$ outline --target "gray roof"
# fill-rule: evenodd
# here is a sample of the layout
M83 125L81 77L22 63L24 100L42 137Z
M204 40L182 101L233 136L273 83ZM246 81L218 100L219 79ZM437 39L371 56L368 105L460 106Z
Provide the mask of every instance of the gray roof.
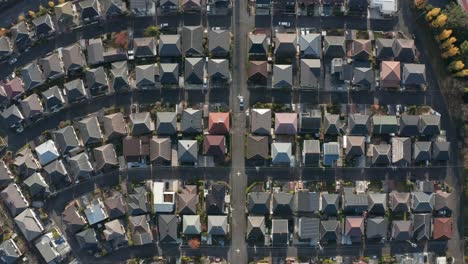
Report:
M350 193L343 196L343 210L347 213L360 214L368 209L368 199L366 194L358 194Z
M411 115L403 114L400 118L399 120L400 124L400 129L399 134L402 136L409 136L407 137L415 136L419 135L419 124L420 116L416 115Z
M293 57L296 55L297 47L297 35L295 34L281 33L277 33L274 39L275 45L275 56L278 57L282 57L286 58Z
M65 83L64 85L68 99L69 102L72 102L82 98L86 98L87 97L87 93L85 89L83 81L80 79L75 79L75 80Z
M0 37L0 57L8 56L12 51L12 46L10 40L7 36L4 36Z
M393 221L392 232L392 239L394 240L401 241L410 240L412 237L412 222L410 221Z
M22 176L27 176L25 177L32 175L37 170L41 168L41 166L37 160L33 155L31 149L28 147L16 153L14 163L14 165L17 169L21 177Z
M153 57L157 55L156 45L156 41L154 37L146 37L144 38L135 38L134 41L134 46L133 46L135 57Z
M86 76L87 86L91 91L96 90L100 90L107 89L108 87L107 75L106 74L103 67L102 66L97 68L92 69L88 69L86 72Z
M247 139L247 159L267 159L269 155L269 138L266 136L257 136L249 135Z
M379 217L375 218L367 218L366 227L366 235L367 239L382 239L382 238L386 239L387 235L388 225L388 220L383 217Z
M373 130L373 134L388 134L392 133L396 134L397 133L399 128L398 123L396 116L392 115L387 116L385 115L374 115L372 118Z
M103 125L105 133L105 136L109 139L115 138L122 137L126 136L128 132L127 133L126 123L125 121L122 113L118 112L119 113L110 114L103 117Z
M156 133L160 135L171 135L176 133L177 127L176 129L177 119L177 114L174 112L158 112L157 114Z
M208 215L208 234L211 235L227 235L228 233L228 220L227 216Z
M300 35L298 39L298 45L299 45L302 56L316 58L321 58L322 52L322 39L321 34L308 34L306 35Z
M62 62L63 60L65 70L69 71L70 70L81 68L85 65L85 62L79 44L74 44L69 46L62 48L61 53L62 51Z
M336 58L340 58L346 56L345 39L343 36L324 36L324 42L323 40L324 50L324 55L328 57Z
M123 197L121 193L117 192L105 199L104 203L106 208L108 212L109 218L113 219L119 217L126 215L127 212L126 208L126 204Z
M0 189L5 187L9 184L13 182L14 178L13 179L13 175L10 170L7 166L3 160L0 160Z
M440 133L441 117L438 115L432 114L430 115L422 115L420 116L419 125L419 129L421 134L426 136L439 135Z
M199 235L201 232L201 227L200 216L198 215L184 215L183 218L183 227L182 231L184 235Z
M173 243L177 241L178 227L178 220L176 216L174 215L159 215L158 218L158 224L159 238L161 243Z
M49 110L53 108L54 107L58 107L65 104L65 100L61 90L58 86L54 86L50 88L42 93L42 96L45 100L45 108Z
M375 78L374 75L374 71L370 66L368 67L353 67L353 77L352 81L353 85L355 85L363 87L371 88Z
M410 193L404 193L400 192L392 191L389 196L390 203L389 201L390 209L394 212L408 212L410 204Z
M275 142L271 144L271 149L272 163L277 164L289 164L293 163L294 159L292 155L292 144L290 143L283 143Z
M190 162L188 163L197 162L198 160L198 142L195 140L179 140L178 143L178 158L180 162Z
M48 235L43 235L37 242L36 240L35 246L39 253L42 257L44 259L45 263L54 263L62 261L62 257L58 251L57 251L52 243L55 242L53 237L49 237ZM64 246L68 246L65 241L63 245Z
M64 69L63 69L59 58L58 53L54 53L51 55L40 59L39 64L41 65L43 72L45 78L52 78L57 77L64 74Z
M310 213L318 213L319 211L319 202L320 194L315 192L310 192L307 190L300 190L295 193L295 198L296 204L295 208L296 212L300 214L305 213L305 214Z
M203 43L204 31L202 27L200 26L184 26L182 29L182 42L183 52L184 52L186 56L202 55L204 52Z
M185 58L184 76L187 83L198 84L202 84L203 82L204 66L204 62L203 58Z
M217 79L229 79L230 74L229 67L229 61L226 59L209 59L208 64L208 75L210 78Z
M385 214L387 207L387 194L385 193L372 193L368 194L368 212L371 214L377 214L381 215Z
M427 161L431 160L431 142L429 141L418 141L413 143L413 159L416 161Z
M322 116L320 112L318 111L312 111L309 113L310 112L300 113L299 116L299 128L301 133L305 133L318 134L321 132L322 124Z
M266 34L249 34L249 44L248 53L251 54L265 54L265 55L269 52L269 48Z
M348 128L349 134L354 135L369 135L370 131L370 117L369 115L357 114L352 114L348 116Z
M411 198L411 208L415 213L430 212L434 209L435 199L435 195L422 192L413 192Z
M133 215L144 214L148 212L147 204L147 200L146 196L147 196L146 192L143 187L140 187L144 189L135 189L135 193L128 195L127 205L129 214Z
M33 62L29 64L22 68L21 73L21 78L22 78L25 90L29 90L34 88L37 87L43 83L44 83L43 75L39 67L36 63L37 62Z
M320 159L321 151L320 145L320 141L318 140L304 140L303 143L303 152L302 150L303 160L305 165L317 165Z
M72 175L73 175L74 179L82 178L86 178L90 176L90 175L93 171L93 168L86 153L81 153L69 159Z
M289 237L288 220L284 219L273 219L272 222L272 240L273 244L286 244L287 242Z
M265 217L263 216L248 216L247 223L247 238L254 241L264 237L265 235Z
M87 58L88 64L93 65L98 64L104 62L104 55L103 57L104 51L103 44L101 39L99 38L95 38L97 39L90 39L87 48Z
M121 14L125 11L126 11L126 7L122 0L100 0L101 8L102 13L108 16L120 15Z
M28 188L30 195L33 197L44 195L47 195L49 192L49 187L42 176L39 172L36 172L26 179L25 178L24 183Z
M25 118L30 118L39 115L43 113L43 109L41 101L38 96L38 95L34 93L20 101L21 108Z
M61 129L56 131L53 133L55 141L62 155L67 154L72 150L80 148L81 144L78 140L74 127L69 125Z
M22 254L22 253L17 246L13 239L7 239L9 240L4 240L0 245L0 262L1 260L3 264L12 264L17 263Z
M88 19L92 19L95 17L100 16L100 11L98 6L99 2L96 0L85 0L78 3L81 10L81 19L83 20Z
M134 243L136 246L149 244L153 242L153 236L148 222L147 215L141 215L137 216L131 216L128 218L131 231L132 239Z
M273 70L273 86L276 87L291 87L293 84L293 70L292 65L287 65L275 64Z
M179 82L179 67L178 63L161 63L160 66L160 81L162 85L167 84L178 84Z
M324 125L323 123L324 134L335 135L339 134L340 133L340 129L342 125L340 120L339 115L329 114L328 113L324 115Z
M46 180L47 182L56 184L65 181L65 182L69 182L70 180L68 174L68 173L62 160L55 160L44 167L44 171L46 176Z
M391 144L382 143L378 145L373 145L373 150L372 163L376 165L387 165L391 163Z
M392 47L394 56L395 56L395 60L403 62L411 62L415 59L416 51L415 45L413 39L404 39L398 38L400 39L395 39L395 40Z
M376 40L376 56L378 60L389 60L393 59L394 55L392 47L393 45L394 39L391 39L379 38L377 39Z
M54 26L54 24L50 15L48 14L41 16L34 19L33 20L32 22L35 28L37 38L38 37L45 35L48 35L51 31L55 31Z
M323 241L338 241L339 236L340 232L340 222L336 220L322 220L320 223L320 240Z
M412 215L413 225L413 234L416 241L427 240L431 239L431 229L432 215L430 214L414 214Z
M137 135L148 134L152 132L152 122L151 117L149 112L142 112L138 113L134 113L130 115L131 127L131 134L133 135Z
M100 127L97 117L93 115L93 116L88 117L77 122L76 125L79 130L80 134L82 140L84 145L94 144L98 144L101 143L103 138Z
M95 250L97 249L98 242L96 237L96 233L94 229L93 228L89 228L80 232L75 235L76 238L80 247L80 249Z
M151 140L150 141L150 158L151 162L168 161L170 161L172 156L171 143L171 139L169 138L158 138L153 136Z
M14 218L15 221L17 226L20 230L27 241L29 242L40 236L44 230L43 226L42 226L33 210L29 208L25 210L20 214Z
M120 164L118 162L116 153L113 144L107 144L93 149L94 157L96 161L96 165L95 166L96 170L102 170L109 166L112 167L116 167Z
M159 56L164 57L180 57L181 55L181 39L180 35L166 35L162 34L164 35L160 35L159 42Z
M4 203L8 208L10 212L13 217L19 214L28 208L29 204L28 202L23 195L21 190L18 185L14 183L10 183L0 194L0 196L2 199Z
M268 215L270 212L270 206L271 194L267 192L250 192L248 195L248 208L249 214L254 215Z
M321 73L321 63L319 59L301 59L301 69L300 82L301 86L308 87L318 87L319 81L320 83Z
M187 185L183 188L181 193L177 193L177 205L179 214L196 214L199 201L199 198L197 194L197 186L195 185Z
M407 85L426 85L427 83L425 69L425 64L409 64L407 63L402 65L402 84Z
M201 110L189 108L184 110L182 113L181 120L181 131L184 133L201 133L203 129L202 121L203 115L202 110Z
M120 91L125 90L129 87L128 74L128 69L126 60L121 62L116 62L112 63L111 76L112 82L112 86L115 92L116 91Z
M110 242L113 247L116 248L121 245L125 245L128 241L125 228L123 225L123 221L119 219L116 219L111 221L104 224L105 228L103 231L103 234L106 241Z
M288 216L292 215L294 204L294 197L292 194L288 193L281 192L279 193L274 193L273 196L273 204L272 213L275 215L281 215Z
M345 151L347 160L351 160L357 157L359 157L365 155L365 148L366 144L365 141L365 137L361 136L346 136L346 149Z
M230 47L231 37L230 32L227 30L210 30L208 34L208 49L211 54L218 56L222 56L228 52L230 51Z
M270 109L252 109L251 114L251 132L256 134L267 135L271 133L272 119L272 114Z
M320 220L317 218L299 218L298 223L298 232L297 230L298 235L301 240L306 240L304 239L310 240L315 244L320 240L320 236L319 232L320 228Z
M450 159L450 142L446 142L438 141L432 143L432 157L434 160L441 161L445 161Z
M452 209L451 203L453 200L455 195L452 194L454 193L450 193L439 191L438 191L434 194L435 196L435 202L434 209L437 211L451 211Z
M148 86L153 86L155 85L156 65L152 64L147 64L149 65L139 65L135 67L136 75L136 85L137 87Z

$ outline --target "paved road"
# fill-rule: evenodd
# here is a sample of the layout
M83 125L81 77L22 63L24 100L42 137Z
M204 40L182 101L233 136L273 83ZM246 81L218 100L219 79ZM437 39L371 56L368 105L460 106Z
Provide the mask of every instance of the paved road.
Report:
M9 28L17 20L18 16L28 12L29 11L35 11L39 9L39 5L47 6L48 0L21 0L11 1L9 2L15 2L4 7L1 7L0 16L0 27Z

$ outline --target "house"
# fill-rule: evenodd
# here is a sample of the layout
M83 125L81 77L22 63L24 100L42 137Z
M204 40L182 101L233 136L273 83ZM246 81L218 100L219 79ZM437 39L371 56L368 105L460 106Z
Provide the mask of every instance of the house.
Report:
M248 203L247 207L248 209L249 215L269 215L270 213L270 208L271 194L267 192L251 192L249 193L248 194Z
M146 191L144 187L138 187L134 189L134 193L128 195L127 202L127 210L130 215L136 215L145 214L149 212L147 204L147 197L148 193Z
M351 161L355 159L355 158L359 158L365 155L366 151L365 137L361 136L346 136L346 147L345 151L347 161Z
M36 172L23 181L24 184L28 189L30 196L34 199L46 197L50 194L49 186L46 182L42 176L40 172Z
M103 67L102 66L94 69L88 69L86 72L86 76L87 86L90 91L91 95L94 96L105 94L108 91L109 87L108 83L108 79Z
M70 75L71 74L80 71L85 65L85 61L79 44L75 44L68 46L61 49L61 58L63 62L65 71ZM68 3L67 1L65 4Z
M42 168L40 164L35 157L34 157L30 148L24 148L24 149L16 153L14 162L13 164L20 176L24 177L28 177L38 170Z
M111 221L104 224L105 228L103 231L103 234L106 241L111 245L114 250L116 250L122 247L127 246L128 242L128 238L127 237L126 232L123 221L119 219L116 219Z
M160 0L159 3L159 8L161 11L161 13L166 13L164 14L173 13L177 13L178 11L179 5L179 1L177 0Z
M274 53L276 58L292 58L296 56L297 52L297 35L295 34L281 33L277 33L274 39L275 49Z
M363 217L355 216L347 216L345 219L344 235L350 240L353 242L360 242L362 238L365 234L365 230L364 219Z
M127 214L126 203L123 198L122 194L117 192L118 193L115 193L111 196L105 199L104 204L108 213L110 219L113 219L121 217L126 215Z
M412 155L411 148L411 140L410 138L400 137L394 137L391 139L392 157L392 163L395 164L407 165L411 163L411 153Z
M203 58L185 58L184 73L185 82L188 84L200 84L200 85L204 83L205 65Z
M376 59L382 61L391 61L394 57L393 49L393 45L394 39L377 38L375 42ZM382 1L380 0L371 0L371 2L374 1ZM389 1L393 1L395 0L391 0ZM381 0L384 1L386 0Z
M182 55L181 42L181 36L179 35L171 35L161 34L159 38L159 56L162 57L179 57Z
M35 148L36 153L41 164L41 165L45 165L55 160L60 156L55 145L54 141L50 140L48 140Z
M127 91L131 89L129 82L128 69L126 60L121 62L116 62L112 63L112 68L110 71L111 81L113 90L117 92Z
M275 113L275 134L282 135L293 135L297 134L297 121L298 121L296 113Z
M80 14L81 20L86 23L88 23L94 21L99 20L101 16L101 8L100 4L98 0L85 0L79 2Z
M177 114L174 112L159 112L155 115L157 115L156 129L156 133L159 135L172 135L176 133L177 127L176 129L177 119Z
M89 178L94 171L94 170L89 160L88 155L84 152L79 154L68 159L69 164L71 173L74 180L83 179Z
M421 135L430 136L438 135L440 134L441 118L439 115L431 114L429 115L421 115L419 121L419 126L418 124L419 130Z
M402 136L411 137L418 136L419 134L419 122L420 116L403 114L399 119L400 127L399 135Z
M101 198L97 198L97 199L93 201L88 205L86 207L84 211L84 213L87 219L89 225L93 225L101 222L109 218L108 214L102 201Z
M321 221L320 222L320 241L324 242L335 241L339 241L340 231L340 222L336 220L323 220Z
M17 263L23 254L18 247L14 240L15 239L10 238L3 241L0 245L0 261L2 261L2 263L8 264L12 264Z
M38 219L35 212L31 209L28 208L14 218L16 225L19 229L23 235L26 240L26 241L30 242L32 241L41 235L44 230L44 228L42 224Z
M146 134L151 134L154 129L154 125L151 119L150 113L148 112L141 112L139 113L132 113L130 116L130 131L133 136L143 135Z
M398 5L398 1L394 0L371 0L370 3L370 7L373 8L377 8L383 16L394 16L399 9Z
M304 190L298 190L295 194L294 201L295 199L295 212L300 215L305 215L318 214L319 212L320 194L315 192L311 192L306 189L302 189Z
M338 115L326 113L324 114L323 127L323 133L327 135L336 135L340 134L340 130L342 126L341 119L340 121L339 115Z
M338 161L340 156L339 151L340 148L338 142L329 142L323 144L323 162L325 166L334 166L337 161Z
M321 153L320 142L319 140L304 140L303 143L302 157L302 161L305 166L317 166L319 165Z
M96 233L94 229L92 228L91 228L83 230L75 235L76 239L81 250L85 250L89 252L96 252L98 249L98 241L96 237Z
M43 58L39 60L39 65L40 65L44 75L44 77L51 80L59 78L65 75L65 72L62 66L58 53L54 53L51 55Z
M255 3L255 15L270 15L271 13L272 4L272 0L256 0Z
M307 34L305 35L300 35L298 38L298 43L300 50L300 54L302 58L319 59L322 57L322 38L321 34Z
M317 245L320 240L320 236L319 232L320 228L320 220L317 218L299 218L298 221L297 229L297 233L298 237L301 242L307 242L309 246L310 245Z
M178 213L181 215L189 214L193 215L197 213L197 207L199 202L199 198L197 194L197 186L195 185L187 185L181 190L182 191L177 193L177 199Z
M14 181L14 178L12 173L3 160L0 160L0 189L2 189L4 188Z
M273 219L272 222L271 240L273 245L283 245L283 246L288 244L289 237L288 220L282 219Z
M41 16L32 20L33 25L34 25L36 37L39 39L45 38L55 33L55 27L51 17L48 13L45 15Z
M273 68L273 87L276 88L292 88L293 84L293 70L292 65L289 65L275 64Z
M450 142L437 141L432 143L432 159L436 161L448 161L450 158Z
M392 47L395 58L395 60L402 62L410 63L414 61L416 56L416 50L415 46L414 41L413 39L403 39L399 38L394 40L393 45Z
M355 86L362 89L373 89L375 77L374 76L374 71L371 66L370 63L364 62L363 61L362 65L355 67L353 67L353 76L351 81L353 86Z
M294 162L294 157L292 154L292 144L290 143L285 143L275 142L271 144L271 150L272 164L276 165L280 165L293 166Z
M434 181L428 180L417 180L416 183L416 189L419 191L424 192L430 194L430 193L434 193L435 189L434 185Z
M182 233L185 235L191 236L196 235L200 235L201 233L201 227L200 216L198 215L184 215L183 218L183 222Z
M266 34L249 34L248 37L248 53L250 57L257 57L266 58L269 52L269 42L267 37Z
M425 64L414 64L404 63L402 67L402 76L401 80L402 84L403 85L407 87L415 87L425 86L427 83L425 69Z
M181 117L181 122L180 120L181 131L185 134L192 134L201 133L203 130L203 114L202 110L190 108L188 108L183 110Z
M398 123L396 116L390 115L389 116L385 115L376 115L372 116L372 121L373 131L372 129L373 134L394 134L398 133L399 128Z
M377 217L375 218L368 218L367 217L365 231L366 229L366 236L368 240L378 240L387 239L388 221L386 218L382 217Z
M25 66L21 69L21 77L23 81L24 87L26 91L33 89L43 84L45 80L43 78L43 74L40 69L37 63L36 62L32 62Z
M320 206L320 212L325 215L332 216L336 215L338 214L339 206L339 196L338 194L330 193L321 193Z
M183 27L182 28L182 51L185 55L187 57L199 56L203 56L204 52L203 41L204 35L204 31L202 27L200 26L185 26Z
M40 117L43 113L43 107L41 101L38 96L38 95L34 93L20 101L20 105L25 118L28 119L36 119Z
M119 168L119 162L118 162L116 153L113 144L107 144L93 149L93 152L95 160L96 160L95 167L96 170L104 172L108 172L113 171Z
M346 53L345 38L342 36L324 36L323 43L323 52L325 57L334 58L341 58L345 57Z
M413 192L411 196L411 208L414 213L423 213L427 212L429 213L433 211L435 202L435 197L436 196L431 193L417 192Z
M445 215L450 215L452 211L451 207L450 202L453 198L451 193L444 192L439 190L433 195L435 195L435 199L434 210L440 214Z
M367 0L348 0L347 5L349 11L367 11L369 4Z
M36 248L46 264L47 263L59 263L66 259L71 252L71 248L63 235L60 234L56 227L53 230L45 234L38 239L35 243Z
M227 59L209 59L208 62L208 77L210 77L212 81L217 82L228 82L230 81L230 77L229 62Z
M265 160L268 159L269 153L269 138L266 136L259 136L249 135L247 138L247 143L246 158L250 160L259 159Z
M83 119L77 122L76 121L76 126L79 130L82 141L85 146L88 145L98 144L102 143L103 137L100 126L98 120L96 116L93 115L91 116Z
M228 134L230 130L230 117L229 113L218 112L216 113L209 113L209 118L208 131L210 134L214 134L219 135Z
M430 240L431 238L431 229L432 215L430 214L413 214L412 217L413 235L415 240L417 241L426 240Z
M452 233L452 225L453 221L452 218L434 218L433 229L433 239L436 240L447 240L451 239Z
M255 108L251 110L251 131L253 134L264 135L269 135L271 130L272 121L271 116L272 118L272 114L270 109L255 109Z
M265 218L264 216L248 216L247 221L247 240L250 241L263 241L265 238L266 233Z
M42 96L44 99L45 109L51 112L54 112L59 110L64 107L65 103L66 103L63 94L61 90L58 86L53 86L46 90L46 91L42 92Z
M178 159L180 163L197 163L198 161L198 142L195 140L179 140L178 143Z
M131 230L131 235L133 243L133 245L138 246L149 244L153 244L153 235L150 228L148 221L148 216L146 215L139 215L137 216L129 216L128 222L129 224L129 230Z
M68 103L72 103L77 102L88 99L88 95L83 82L81 79L75 79L75 80L68 82L64 84L65 92L67 96L68 100Z
M165 182L153 182L152 189L153 205L153 212L158 213L171 213L174 211L175 207L175 192L167 190L167 187Z
M181 6L183 12L200 12L201 10L201 0L180 0L182 1Z
M74 201L72 203L65 207L64 211L62 213L62 221L65 223L67 232L71 234L74 234L79 231L83 229L86 224L86 220L85 219L80 213Z
M209 215L208 218L208 235L211 236L227 236L229 231L228 218L227 216L221 216Z
M365 114L350 114L348 117L348 134L353 135L369 135L370 133L370 116Z
M10 40L7 36L4 36L0 37L0 59L4 59L10 56L12 53L13 52L12 47Z
M74 127L69 125L63 128L53 132L53 137L57 147L61 154L62 155L67 155L80 149L81 148L81 144L78 139L75 131Z
M382 143L378 145L373 145L372 156L372 164L375 165L387 165L391 164L391 145L384 143Z
M135 38L133 42L133 48L134 56L137 58L144 58L153 57L157 56L156 41L157 40L153 37L146 37L142 38Z
M172 158L171 139L169 138L161 138L153 136L150 140L150 161L154 164L169 164Z
M268 65L267 61L249 61L248 72L248 78L249 82L255 85L263 86L267 84L268 76Z
M383 88L398 88L400 87L401 77L401 73L400 62L396 61L383 61L381 62L380 73L380 86Z
M412 222L410 221L406 221L396 220L398 221L393 221L392 230L392 240L401 241L411 240L413 236L412 229L413 231Z
M231 35L229 31L227 30L221 30L213 29L208 32L208 51L211 56L218 57L226 57L229 55L231 47Z
M87 59L88 65L93 66L98 65L102 63L104 63L104 49L102 41L99 37L95 39L90 39L88 40L87 53Z
M224 161L224 158L227 152L226 145L226 141L224 136L220 135L206 135L204 136L203 147L203 154L207 156L213 156L215 160L218 160L222 162Z
M24 211L29 207L29 202L27 201L18 185L15 183L10 183L0 194L0 196L13 217L17 216L18 215Z
M170 215L162 214L158 216L158 223L159 239L160 243L177 243L178 237L178 220L176 216L177 215Z
M273 193L273 201L272 205L271 212L274 215L280 216L291 217L293 212L294 204L294 197L292 194L288 193L281 192L279 193Z
M371 40L365 39L353 39L351 45L351 51L350 49L351 57L355 60L359 60L366 61L373 57L372 47L372 43ZM355 1L363 1L361 0L352 0Z
M299 132L303 134L312 134L316 135L320 134L320 133L322 129L321 124L322 126L322 117L320 112L316 110L312 110L311 112L304 112L299 114Z
M56 185L67 184L71 183L71 180L68 174L68 171L66 170L62 160L55 160L45 166L44 167L45 178L49 184Z
M102 0L100 1L101 7L101 13L108 18L122 15L123 14L127 11L125 2L121 0Z
M103 121L104 133L105 137L109 140L125 137L128 134L127 129L126 123L125 121L122 113L118 112L119 113L110 114L103 117Z
M12 38L12 42L13 42L15 47L21 52L22 52L29 48L32 44L33 33L30 32L28 26L25 21L23 21L15 25L10 29Z
M125 159L130 166L139 166L133 163L140 163L145 164L148 157L150 153L149 146L148 146L142 142L147 140L149 144L149 137L144 137L128 136L123 139L122 145L123 143L123 155Z
M207 195L205 195L205 208L206 214L211 215L221 215L225 213L225 204L226 186L223 184L213 184Z
M6 82L2 85L9 100L16 100L24 93L24 89L22 80L18 77L16 77Z
M161 63L160 66L160 81L161 85L168 85L179 84L179 67L178 63Z
M393 191L389 194L389 205L392 212L397 213L404 212L408 212L410 208L410 193L404 193Z
M321 75L321 63L319 59L301 59L300 84L302 88L319 88L319 86Z
M129 8L136 17L152 16L155 15L155 3L154 1L146 0L130 0L129 3L130 8Z
M431 142L429 141L418 141L413 143L413 160L416 162L426 162L431 160Z
M136 87L139 89L151 89L155 88L156 82L155 77L157 74L156 70L157 65L151 64L147 64L149 65L139 65L135 67L136 83Z
M343 213L351 215L356 214L362 214L363 212L368 210L368 198L366 194L345 193L343 196Z
M385 193L369 193L368 196L368 213L370 214L383 215L386 213L387 207L387 194Z

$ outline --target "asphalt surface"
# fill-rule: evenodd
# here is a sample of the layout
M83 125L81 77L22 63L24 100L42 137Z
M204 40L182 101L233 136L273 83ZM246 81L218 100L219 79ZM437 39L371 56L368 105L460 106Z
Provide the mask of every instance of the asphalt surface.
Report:
M0 22L0 27L8 28L17 21L19 15L23 15L29 11L35 11L39 9L39 5L47 6L48 0L18 0L12 1L10 0L11 3L9 3L4 6L2 6Z

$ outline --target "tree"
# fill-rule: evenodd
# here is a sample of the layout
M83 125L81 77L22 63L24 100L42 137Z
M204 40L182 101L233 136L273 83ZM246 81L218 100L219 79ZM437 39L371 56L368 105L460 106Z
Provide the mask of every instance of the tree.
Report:
M442 41L450 37L452 33L452 30L448 29L449 30L445 29L439 34L438 38L441 42Z
M440 8L434 8L430 10L426 15L426 20L428 21L432 21L434 17L438 16L441 10Z
M126 49L128 48L128 36L127 32L123 31L120 32L115 35L114 42L114 44L118 47Z
M417 9L422 10L426 7L427 3L427 0L415 0L415 5Z
M144 36L147 37L158 37L159 39L160 31L159 27L155 26L151 26L147 27L144 31Z
M465 67L464 63L460 60L456 60L458 61L452 61L454 62L450 63L448 67L450 71L455 72L457 72L465 68Z
M460 46L460 50L462 55L466 57L468 57L468 40L466 40L462 42Z
M25 17L23 15L19 15L18 17L18 21L20 22L24 21Z
M55 7L55 3L53 1L49 1L48 4L48 5L50 8L54 8Z
M432 25L434 28L438 28L442 27L446 24L447 18L448 17L444 14L440 14L432 23Z
M35 18L36 17L36 13L33 11L28 11L28 16L32 18Z
M59 0L58 3L61 4L65 3L67 1L65 0Z
M448 16L446 27L453 29L453 35L458 38L462 42L468 39L468 13L465 13L459 5L455 3L449 3L443 13Z
M451 47L451 48L446 51L447 52L442 53L442 58L447 58L452 57L458 54L459 54L459 48L457 47Z
M446 40L441 44L441 48L444 49L448 49L452 47L453 45L457 40L455 37L450 37L450 38Z
M464 70L458 72L454 74L454 78L455 77L463 78L468 77L468 69L464 69Z

